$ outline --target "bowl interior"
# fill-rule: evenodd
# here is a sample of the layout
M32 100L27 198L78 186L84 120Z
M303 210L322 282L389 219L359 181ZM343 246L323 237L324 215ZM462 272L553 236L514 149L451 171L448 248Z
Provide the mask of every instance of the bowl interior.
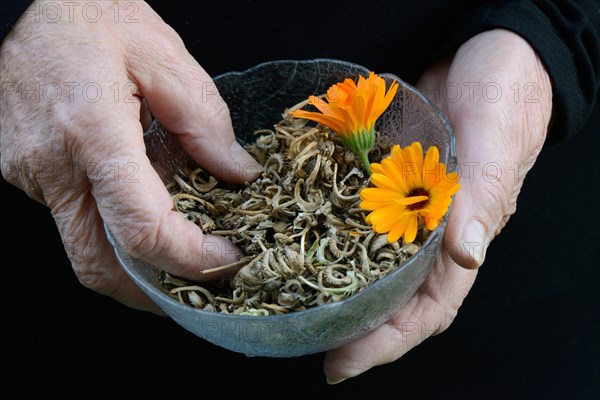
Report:
M158 284L158 271L155 267L128 255L107 229L109 239L122 266L143 291L180 325L200 337L224 348L253 356L290 357L326 351L361 337L384 322L410 299L424 281L438 253L447 218L443 218L420 250L398 269L355 295L345 300L283 315L267 316L240 316L199 310L180 303L165 294ZM355 79L360 75L367 76L370 70L358 65L338 60L317 59L300 61L284 60L265 63L243 72L232 72L218 76L205 89L205 96L220 94L229 107L236 136L241 145L255 139L254 130L271 127L280 120L285 109L305 99L311 94L318 95L323 93L333 84L347 78ZM379 119L376 128L381 134L381 139L404 146L419 140L425 149L434 144L440 149L440 161L446 163L449 171L455 171L457 166L452 129L441 111L414 88L392 74L380 74L388 83L399 81L399 89L391 105ZM155 120L145 135L148 157L166 182L179 165L190 160L175 138Z

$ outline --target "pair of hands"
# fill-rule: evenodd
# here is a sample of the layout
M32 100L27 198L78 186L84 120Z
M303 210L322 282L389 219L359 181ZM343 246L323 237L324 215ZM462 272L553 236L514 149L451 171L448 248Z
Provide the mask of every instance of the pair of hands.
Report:
M74 271L82 285L132 307L162 315L162 311L140 291L118 264L103 228L104 222L130 253L176 275L200 280L199 271L231 262L238 251L230 242L205 234L172 210L172 202L159 176L147 159L142 135L148 107L166 128L177 135L187 152L214 175L233 184L255 179L260 166L236 143L227 106L217 95L204 95L212 80L187 51L178 35L145 3L140 2L135 24L116 23L109 17L92 24L74 13L74 17L54 24L32 15L33 4L0 47L0 78L3 84L0 111L0 151L4 178L50 208ZM520 37L508 31L494 30L477 35L462 45L452 59L444 60L427 70L417 84L447 115L455 131L462 187L455 197L441 253L425 283L407 305L383 325L361 339L326 353L324 367L328 382L334 383L360 374L374 366L392 362L431 335L447 329L474 282L488 245L515 210L517 197L526 174L543 146L551 114L552 94L549 78L533 49ZM221 247L222 258L202 249ZM103 5L105 14L112 15L111 5Z

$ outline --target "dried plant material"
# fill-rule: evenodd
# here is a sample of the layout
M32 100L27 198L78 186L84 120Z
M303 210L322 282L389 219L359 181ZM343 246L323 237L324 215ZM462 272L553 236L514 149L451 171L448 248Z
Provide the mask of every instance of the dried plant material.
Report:
M167 187L173 199L174 208L196 224L206 233L225 237L244 250L245 256L232 265L220 267L232 269L232 278L216 282L193 282L161 272L160 284L172 297L185 304L204 310L243 315L270 315L287 313L345 299L359 292L404 264L421 246L430 233L426 228L420 229L414 242L404 245L402 241L388 242L387 236L375 233L365 221L365 211L360 208L359 191L370 184L358 157L344 146L337 135L326 126L308 126L305 120L293 118L284 113L284 118L271 129L258 130L256 142L246 146L247 151L265 168L260 178L244 187L233 187L220 182L198 167L182 168ZM381 147L377 139L369 157L379 162L391 149Z

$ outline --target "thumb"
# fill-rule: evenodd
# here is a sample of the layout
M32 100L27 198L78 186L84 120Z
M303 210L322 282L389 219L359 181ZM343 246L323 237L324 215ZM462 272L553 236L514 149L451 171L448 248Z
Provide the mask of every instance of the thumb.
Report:
M167 130L178 135L185 151L193 157L195 161L211 174L221 179L234 183L241 183L254 180L260 175L261 167L243 148L235 139L228 107L221 97L213 80L188 52L175 32L170 30L164 35L152 38L164 43L147 43L136 49L136 59L129 62L130 70L147 102L150 111ZM156 54L157 47L164 54Z
M166 188L146 156L139 119L139 106L123 107L118 110L105 105L95 105L82 114L86 116L86 124L77 130L83 139L77 149L91 183L91 192L101 217L115 237L128 253L172 274L196 280L206 280L202 270L232 263L238 260L241 252L235 245L223 238L204 234L197 226L172 209L172 200ZM210 280L221 277L211 275ZM224 270L223 275L229 274Z
M444 239L445 246L451 258L462 267L474 270L483 264L488 246L491 241L505 225L510 217L516 210L516 198L523 182L518 176L520 161L512 151L509 143L503 143L498 139L503 137L499 129L485 123L479 124L470 117L471 122L467 125L456 124L457 149L460 165L460 178L461 188L455 196Z

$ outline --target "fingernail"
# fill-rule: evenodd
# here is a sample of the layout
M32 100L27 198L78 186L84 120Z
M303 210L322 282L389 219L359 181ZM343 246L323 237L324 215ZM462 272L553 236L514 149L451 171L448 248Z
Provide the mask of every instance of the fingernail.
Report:
M486 233L484 226L478 220L472 220L467 223L463 231L462 238L463 247L474 261L473 269L480 267L484 261L487 248L487 244L485 243Z
M238 142L234 142L230 147L230 155L237 164L240 165L242 175L245 180L250 182L255 180L262 172L262 167Z
M330 385L335 385L340 383L346 380L348 378L345 378L337 380L330 380L328 377L327 379L327 383Z

